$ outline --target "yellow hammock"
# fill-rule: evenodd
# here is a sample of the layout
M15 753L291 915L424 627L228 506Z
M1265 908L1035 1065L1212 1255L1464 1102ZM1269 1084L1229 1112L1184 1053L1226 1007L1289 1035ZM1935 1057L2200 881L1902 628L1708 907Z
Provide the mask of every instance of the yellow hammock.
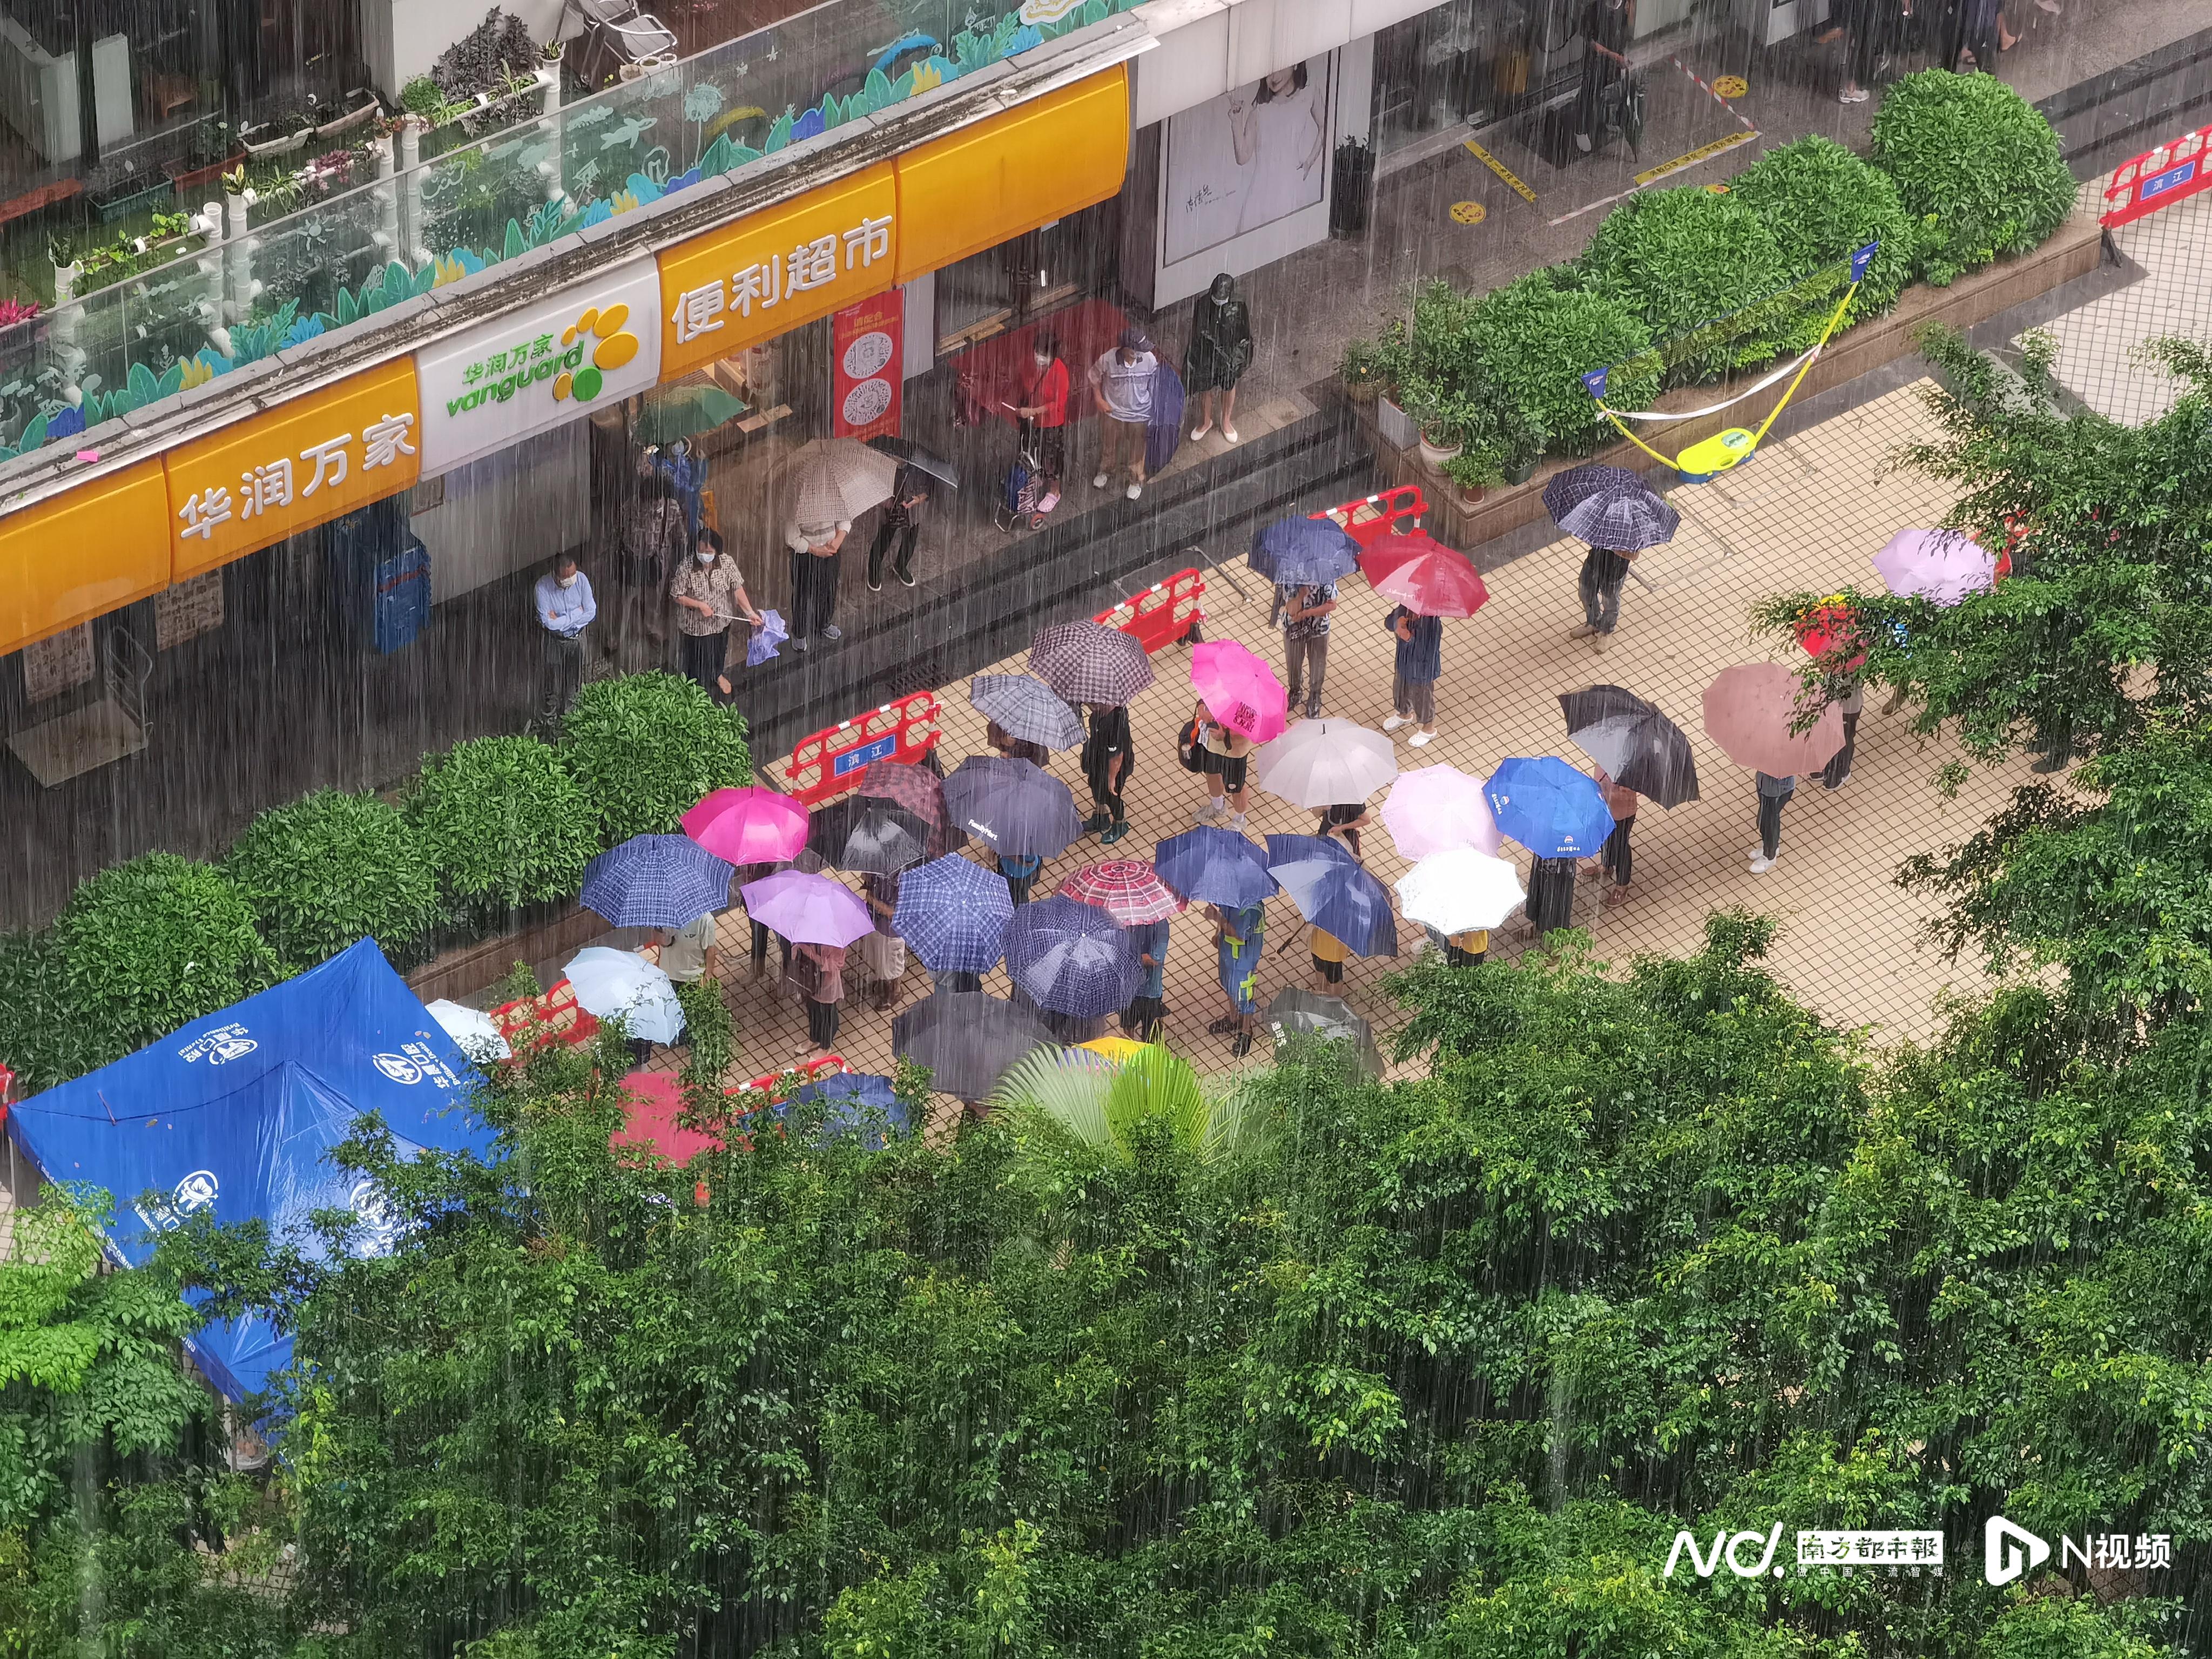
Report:
M1747 460L1793 396L1846 312L1880 244L1875 241L1856 250L1850 259L1850 282L1815 344L1800 358L1772 372L1735 397L1704 409L1675 412L1615 410L1603 402L1609 370L1598 369L1581 377L1600 409L1632 444L1662 464L1677 471L1684 483L1702 483ZM1761 392L1794 370L1795 375L1783 396L1756 431L1731 427L1689 446L1671 459L1650 447L1624 422L1632 420L1671 422L1696 419L1720 412Z

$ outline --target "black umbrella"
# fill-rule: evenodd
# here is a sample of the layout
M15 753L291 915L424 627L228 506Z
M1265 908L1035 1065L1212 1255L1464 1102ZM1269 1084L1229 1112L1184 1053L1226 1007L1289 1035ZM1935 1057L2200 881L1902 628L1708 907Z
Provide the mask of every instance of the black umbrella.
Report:
M905 465L945 483L949 487L957 490L959 483L957 469L953 464L908 439L883 434L866 441L870 447L899 459Z
M1547 483L1541 498L1560 529L1595 547L1632 553L1670 541L1679 527L1680 514L1657 495L1640 475L1624 468L1591 463L1559 473Z
M822 805L810 813L807 846L829 866L860 872L889 876L923 860L931 829L921 815L876 796L854 795Z
M1595 685L1559 696L1571 742L1591 757L1617 784L1650 798L1667 810L1699 796L1692 746L1683 731L1653 705L1620 686Z
M933 1088L969 1102L988 1099L1005 1073L1038 1047L1058 1048L1053 1034L1032 1014L984 993L939 991L894 1018L894 1054L931 1070Z
M1379 1078L1386 1069L1368 1021L1356 1015L1342 999L1317 994L1301 988L1288 988L1276 994L1267 1008L1266 1019L1278 1044L1297 1033L1310 1032L1328 1041L1351 1042L1360 1066Z
M951 820L996 854L1055 858L1084 832L1068 787L1028 761L999 757L969 757L944 781L944 797Z

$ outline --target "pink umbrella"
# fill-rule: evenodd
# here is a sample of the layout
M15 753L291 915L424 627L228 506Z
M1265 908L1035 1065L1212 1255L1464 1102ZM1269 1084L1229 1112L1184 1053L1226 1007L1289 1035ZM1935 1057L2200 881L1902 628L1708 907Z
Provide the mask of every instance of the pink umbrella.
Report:
M1819 770L1844 744L1841 713L1832 704L1823 708L1817 720L1803 731L1792 731L1806 689L1798 676L1779 663L1737 665L1724 671L1702 694L1705 731L1735 763L1777 776L1802 775Z
M724 788L711 793L683 816L680 823L686 836L708 851L737 866L792 860L805 845L810 822L806 807L795 799L768 788Z
M1400 774L1382 808L1382 820L1401 854L1410 860L1419 860L1450 848L1471 848L1492 857L1499 856L1501 840L1482 782L1444 763Z
M681 1167L703 1152L720 1148L720 1139L679 1124L685 1103L678 1079L667 1073L634 1071L623 1079L623 1124L610 1135L610 1146L626 1161L649 1163L658 1158Z
M1897 533L1872 560L1889 592L1899 597L1924 597L1939 608L1956 605L1971 593L1987 591L1994 586L1996 559L1962 532L1908 529Z
M833 878L819 874L786 869L739 889L748 916L793 943L848 946L875 930L870 910L852 890Z
M1199 696L1216 720L1256 744L1268 741L1285 730L1287 702L1286 690L1267 665L1242 645L1228 641L1207 641L1193 647L1190 678Z

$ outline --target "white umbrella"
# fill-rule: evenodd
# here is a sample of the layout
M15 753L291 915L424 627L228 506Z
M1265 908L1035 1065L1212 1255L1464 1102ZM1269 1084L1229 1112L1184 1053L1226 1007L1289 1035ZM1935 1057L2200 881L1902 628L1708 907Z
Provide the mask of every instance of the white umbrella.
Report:
M1410 921L1430 926L1449 936L1472 930L1498 927L1526 897L1514 865L1468 848L1454 848L1431 854L1395 883L1402 914Z
M673 1044L682 1034L684 1019L670 978L660 968L632 952L596 945L580 950L565 969L578 1006L598 1018L622 1018L631 1037Z
M1303 807L1313 808L1361 803L1391 783L1398 771L1394 744L1382 734L1348 720L1303 719L1258 749L1253 758L1254 776L1262 789Z
M427 1010L467 1056L482 1064L510 1059L513 1050L497 1025L487 1013L442 998L427 1005Z

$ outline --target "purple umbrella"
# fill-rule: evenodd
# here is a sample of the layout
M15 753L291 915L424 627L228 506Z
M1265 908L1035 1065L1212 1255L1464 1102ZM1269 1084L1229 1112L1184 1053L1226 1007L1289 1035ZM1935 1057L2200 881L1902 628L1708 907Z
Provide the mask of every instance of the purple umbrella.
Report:
M1156 474L1170 461L1182 443L1182 426L1186 398L1184 386L1176 370L1162 358L1156 368L1146 442L1146 471L1147 477Z
M850 889L826 876L787 870L744 885L740 890L749 918L793 943L847 946L875 931L869 908Z
M1010 977L1041 1008L1082 1018L1097 1018L1126 1007L1135 993L1143 974L1132 934L1103 910L1059 894L1016 908L1004 932L1006 957Z
M944 799L953 822L997 854L1055 858L1084 831L1067 786L1027 761L993 756L968 757L944 781Z
M1899 597L1923 597L1938 608L1954 607L1972 593L1988 591L1994 586L1996 560L1963 532L1908 529L1897 533L1872 560L1889 592Z

